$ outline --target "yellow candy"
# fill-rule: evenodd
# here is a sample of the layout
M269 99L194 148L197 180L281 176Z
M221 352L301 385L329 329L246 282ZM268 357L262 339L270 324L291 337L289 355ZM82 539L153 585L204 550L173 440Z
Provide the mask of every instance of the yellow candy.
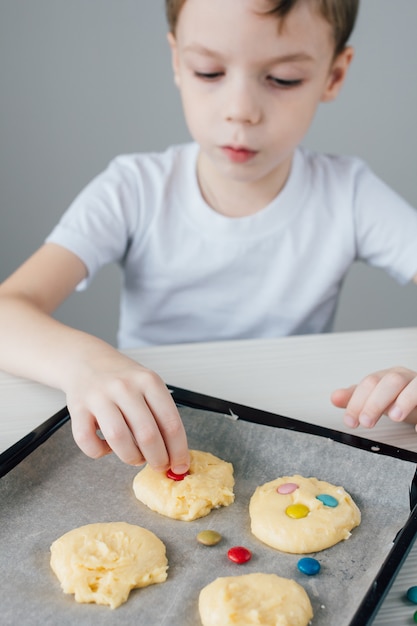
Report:
M302 504L292 504L294 505L289 505L286 510L286 514L290 517L294 519L300 519L306 517L309 513L310 511L308 507Z

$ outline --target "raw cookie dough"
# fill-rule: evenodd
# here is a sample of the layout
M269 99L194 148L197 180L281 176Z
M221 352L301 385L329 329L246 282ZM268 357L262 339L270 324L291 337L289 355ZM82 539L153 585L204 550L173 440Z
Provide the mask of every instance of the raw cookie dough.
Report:
M292 580L280 577L274 574L253 573L240 576L218 578L201 590L199 598L199 611L203 626L269 626L273 625L286 626L307 626L313 615L312 607L307 593L299 584Z
M64 592L69 594L74 593L76 601L80 603L92 603L108 605L113 609L126 601L132 589L166 581L168 564L165 552L165 547L161 540L151 532L141 527L121 522L90 524L71 530L52 543L50 564L59 581Z
M233 468L231 463L222 460L210 453L196 450L190 450L190 472L183 480L177 481L168 478L165 473L155 471L148 465L137 474L133 483L134 492L137 498L152 510L171 518L186 521L191 521L209 514L212 509L230 505L234 500L233 485L234 487Z
M360 524L361 514L351 497L343 488L314 478L306 478L299 475L278 478L261 486L257 487L250 501L249 510L251 521L251 530L256 537L266 544L281 551L296 554L316 552L327 548L350 537L352 529ZM306 516L291 518L287 512L292 505L296 505L292 511ZM277 489L288 491L287 485L298 486L290 493L279 493ZM331 504L326 505L319 497ZM303 512L303 507L307 507Z

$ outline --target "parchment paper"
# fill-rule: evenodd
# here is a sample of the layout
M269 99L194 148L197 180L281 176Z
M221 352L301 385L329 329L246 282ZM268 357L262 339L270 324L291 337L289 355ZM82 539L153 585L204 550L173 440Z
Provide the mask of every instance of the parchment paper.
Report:
M0 578L1 623L5 625L72 625L199 626L198 592L218 576L238 575L258 571L273 573L298 580L309 594L314 610L313 626L347 626L360 602L391 548L394 538L409 516L409 488L416 467L411 463L363 451L316 436L232 420L224 416L193 409L180 408L191 448L207 450L234 464L236 503L193 522L171 520L149 510L134 498L131 482L139 469L125 465L113 455L94 461L82 454L73 441L68 423L0 481L0 535L1 539ZM49 565L49 546L56 538L75 527L99 521L125 521L143 526L157 534L166 546L169 563L168 580L164 583L132 591L127 602L114 611L105 606L76 604L72 595L64 595ZM296 566L300 556L284 554L267 547L251 535L248 508L249 500L256 486L279 476L295 473L316 477L346 488L362 511L362 522L349 539L329 549L316 554L322 568L318 576L308 577L299 573ZM244 545L253 552L253 559L242 566L231 563L227 557L227 550L234 545ZM223 541L215 547L202 546L196 542L197 532L209 528L220 531Z

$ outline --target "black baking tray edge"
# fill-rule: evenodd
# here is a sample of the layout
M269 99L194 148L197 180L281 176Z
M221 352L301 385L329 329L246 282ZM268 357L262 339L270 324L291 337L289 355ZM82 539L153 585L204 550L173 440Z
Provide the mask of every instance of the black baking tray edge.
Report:
M224 415L232 418L250 422L319 436L375 454L381 454L417 464L417 453L404 449L306 422L201 394L174 386L167 385L176 404ZM406 523L396 536L393 546L362 600L349 626L368 626L372 623L400 568L411 548L417 534L417 469L410 487L410 514ZM70 419L69 410L65 407L51 417L0 455L0 478L6 474L51 436Z

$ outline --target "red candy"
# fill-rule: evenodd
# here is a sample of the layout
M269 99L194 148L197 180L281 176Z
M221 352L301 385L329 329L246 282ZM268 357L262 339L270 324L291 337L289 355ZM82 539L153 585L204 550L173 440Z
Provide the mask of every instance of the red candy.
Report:
M242 564L247 562L252 558L252 553L247 548L240 546L236 546L231 548L230 548L227 554L229 559L235 563Z
M166 472L166 476L171 479L175 481L182 481L188 474L189 476L189 471L183 474L177 474L172 471L172 469L170 469Z

